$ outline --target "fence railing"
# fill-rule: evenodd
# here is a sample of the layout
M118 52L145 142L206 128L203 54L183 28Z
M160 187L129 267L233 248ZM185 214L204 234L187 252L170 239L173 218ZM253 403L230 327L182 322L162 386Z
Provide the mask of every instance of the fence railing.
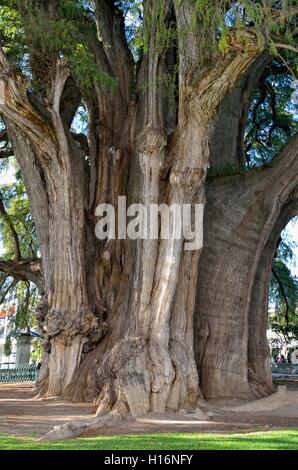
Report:
M17 366L13 363L2 363L0 366L0 383L26 382L35 381L37 378L39 370L36 364L21 364ZM271 368L273 376L293 376L298 378L298 364L290 364L286 363L282 364L275 363L271 364Z
M17 366L14 364L10 364L0 364L0 383L26 382L35 381L38 375L38 369L36 364L21 364Z
M297 376L298 379L298 364L284 363L273 363L275 364L271 364L271 368L272 372L273 375L288 376Z

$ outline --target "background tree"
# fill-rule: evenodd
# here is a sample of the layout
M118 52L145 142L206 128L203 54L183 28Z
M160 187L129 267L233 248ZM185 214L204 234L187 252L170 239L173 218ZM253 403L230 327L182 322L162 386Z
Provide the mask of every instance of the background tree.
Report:
M295 255L293 250L297 245L290 237L287 232L283 232L280 242L273 264L270 282L269 300L274 312L269 316L270 326L273 332L282 337L285 343L289 343L294 339L298 340L298 318L297 314L298 300L298 280L293 274L290 268L295 262Z
M6 337L5 350L6 355L10 355L12 339L23 332L30 332L37 326L34 312L39 300L42 289L42 276L40 268L40 260L38 254L38 244L30 211L29 202L25 189L22 177L12 156L8 156L8 151L0 164L1 174L5 169L16 169L14 182L6 185L1 185L0 198L0 217L1 251L0 267L1 275L0 284L1 288L0 303L9 308L13 305L17 308L14 314L9 316L9 322L8 327L9 333Z

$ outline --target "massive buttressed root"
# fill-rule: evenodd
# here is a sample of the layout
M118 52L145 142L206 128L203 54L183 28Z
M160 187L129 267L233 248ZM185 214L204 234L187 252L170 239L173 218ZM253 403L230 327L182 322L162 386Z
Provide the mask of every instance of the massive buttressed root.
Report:
M95 78L87 92L74 83L70 64L56 55L48 57L48 78L38 77L42 94L27 93L26 79L10 65L1 49L1 109L16 157L23 173L41 248L44 283L44 297L37 313L46 338L46 353L38 383L39 393L44 396L61 395L74 399L98 399L98 416L109 414L118 418L190 407L195 408L201 393L198 375L208 384L209 377L202 377L200 369L205 367L200 358L198 372L193 349L193 320L201 251L184 251L184 240L121 240L101 242L95 238L95 209L99 203L112 203L116 208L118 195L126 195L129 202L180 204L189 203L206 204L205 186L207 170L210 163L211 143L220 104L253 64L263 49L250 28L228 33L228 50L202 54L200 30L194 2L163 0L144 2L145 45L143 55L136 68L125 38L123 14L113 3L105 0L93 0L94 14L89 18L94 34L87 40L98 70L113 78L113 88ZM89 122L88 140L85 151L69 128L75 112L82 99L88 112ZM166 94L163 84L173 76L177 91L171 98ZM204 41L213 40L213 31L204 30ZM161 48L160 42L165 31L167 39ZM200 283L208 282L203 271ZM199 346L207 342L204 337Z
M199 277L195 318L196 358L204 396L208 398L252 398L266 396L274 390L270 366L270 356L266 335L268 320L268 293L270 273L280 234L287 223L297 212L298 157L297 144L297 136L291 139L278 158L269 166L242 173L240 169L244 161L244 148L237 143L242 142L244 130L242 119L246 119L247 105L244 99L239 125L233 127L233 133L223 126L231 112L235 101L240 95L250 97L252 90L249 75L260 78L270 58L263 55L254 65L239 85L226 99L221 108L217 121L212 147L212 166L215 174L207 181L205 220L205 243L199 266ZM224 170L228 163L233 169L228 176Z

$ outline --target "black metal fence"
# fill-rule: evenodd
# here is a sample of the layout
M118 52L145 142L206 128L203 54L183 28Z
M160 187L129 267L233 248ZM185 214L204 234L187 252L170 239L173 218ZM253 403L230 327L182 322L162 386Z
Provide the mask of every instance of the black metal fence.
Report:
M0 383L28 382L35 381L38 375L38 369L36 364L21 364L17 366L14 364L8 363L0 364Z
M36 364L21 364L17 366L13 363L2 363L0 366L0 383L27 382L36 381L38 374L38 369ZM298 378L298 364L292 364L286 363L278 364L280 363L271 364L272 376L280 376Z
M275 376L296 377L297 377L298 380L298 364L284 363L273 363L275 364L271 364L272 375Z

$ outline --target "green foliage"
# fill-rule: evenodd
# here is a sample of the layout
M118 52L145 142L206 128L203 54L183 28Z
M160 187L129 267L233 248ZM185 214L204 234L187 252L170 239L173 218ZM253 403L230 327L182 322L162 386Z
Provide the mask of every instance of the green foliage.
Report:
M169 48L177 45L177 30L176 25L173 20L170 16L166 14L166 6L164 2L155 2L153 13L149 10L146 15L146 8L145 11L145 16L143 29L144 33L144 53L148 52L149 46L152 46L152 41L154 37L154 48L157 53L161 53L166 52Z
M81 88L85 93L90 91L93 82L100 82L112 88L116 86L116 80L109 75L101 71L98 67L95 61L93 54L89 52L86 46L82 44L77 44L73 49L71 53L67 56L68 60L73 72L73 75L79 84Z
M46 2L28 0L20 2L6 0L0 10L1 19L0 26L0 32L5 38L4 43L8 56L16 62L27 75L34 78L33 84L40 92L42 88L42 82L47 80L51 75L51 69L55 63L55 58L63 57L67 60L78 83L84 93L88 93L95 82L102 82L108 86L115 85L115 80L98 67L92 45L92 41L96 36L96 27L90 2L74 0L62 0L57 3L52 1Z
M144 45L143 22L143 0L126 0L122 1L120 0L116 0L115 5L122 13L124 17L125 23L125 30L127 42L137 63L142 56L145 44Z
M43 343L43 339L41 338L36 338L32 340L31 344L31 348L30 359L37 364L42 362L42 360L44 352L42 345Z
M294 249L298 246L289 236L285 230L283 233L283 239L280 244L275 257L270 282L269 297L270 305L274 308L274 312L269 316L269 323L271 328L278 336L283 338L286 343L290 343L294 339L298 339L298 316L297 312L298 304L298 280L293 274L290 268L295 264L295 256Z
M6 46L6 53L11 60L19 66L23 60L26 50L26 46L24 43L24 31L22 21L19 12L16 7L16 2L10 1L3 1L0 7L0 36L4 38L4 43Z
M178 29L174 13L165 15L165 1L154 2L154 14L146 13L147 5L142 0L116 1L114 5L124 14L126 29L126 36L136 61L146 52L155 32L154 46L158 52L166 51L171 47L177 47L178 37L189 42L194 34L200 49L201 60L205 63L212 57L227 53L234 45L245 50L251 46L247 34L255 37L262 48L267 47L276 55L280 55L275 45L279 41L295 47L294 28L294 21L290 14L288 18L283 13L295 4L295 0L285 0L278 5L274 2L265 3L257 1L244 0L240 3L231 3L221 0L217 1L197 0L182 0L192 4L194 13L187 27ZM92 2L87 0L50 0L46 2L33 0L2 0L0 8L0 31L8 55L31 78L35 78L34 86L40 90L42 81L51 75L50 69L53 64L53 57L64 57L70 64L73 74L84 93L89 93L94 82L103 83L109 86L116 85L115 80L97 66L94 48L97 34ZM32 58L39 70L32 70Z
M36 306L37 300L36 289L27 282L22 282L18 283L16 291L16 297L18 300L17 311L14 320L14 331L17 333L21 332L25 330L30 331L30 328L35 320L30 318L35 306Z
M224 53L227 51L229 47L227 39L228 35L228 30L225 28L224 28L221 34L221 36L218 42L218 47L221 52Z
M284 336L285 342L290 342L293 338L298 339L298 316L296 312L298 304L298 280L293 277L290 270L282 260L274 260L273 267L274 273L277 274L279 280L282 285L282 290L280 285L273 274L271 278L270 296L275 302L275 309L274 314L271 315L270 320L270 324L273 331ZM286 302L284 296L286 296Z
M64 57L69 63L75 77L83 92L87 93L95 82L103 82L108 85L114 84L114 79L99 69L96 63L96 59L91 47L92 39L96 38L96 30L92 15L86 7L86 2L70 0L63 0L58 3L58 7L54 10L47 11L35 2L27 2L28 6L27 13L24 17L24 27L32 56L43 57L46 59L50 56Z
M200 50L202 57L206 57L215 56L219 52L223 54L227 53L230 49L236 45L244 50L248 50L250 46L247 33L255 37L258 43L261 48L269 48L274 55L278 56L279 53L275 44L282 42L288 45L295 46L295 17L287 13L296 4L295 0L287 0L280 2L275 2L271 1L267 2L246 0L239 2L228 2L221 0L216 1L198 0L185 0L196 8L192 19L189 31L184 32L185 35L190 32L196 34L199 38ZM184 34L181 30L178 34Z
M292 89L293 78L284 63L279 60L274 60L268 67L264 74L268 75L261 82L253 95L249 111L245 136L245 144L247 157L249 164L249 168L263 166L264 164L272 162L274 158L280 154L284 146L291 136L295 135L298 129L298 121L297 119L298 107L291 98L293 94L293 87ZM290 63L294 62L288 57Z
M25 188L22 176L15 160L14 159L10 159L9 165L15 168L15 181L12 185L2 186L1 190L3 197L3 202L13 224L15 229L18 234L21 252L24 259L37 257L38 249L38 244L36 236L34 223L31 216L29 200ZM0 230L3 240L2 259L12 259L14 256L14 245L10 231L7 225L0 218Z
M35 229L30 210L29 200L25 190L24 183L19 169L15 160L10 157L9 166L14 168L15 172L15 178L14 183L1 187L1 193L3 197L3 203L18 236L21 254L24 259L37 258L39 255L39 246L37 240ZM8 329L9 333L6 339L7 351L11 348L11 339L18 336L22 331L29 331L37 326L34 314L35 309L39 299L39 292L35 285L24 281L18 281L14 284L12 276L0 276L0 283L4 282L1 288L1 296L7 289L7 296L3 299L4 301L8 298L17 306L16 315L9 317ZM10 260L14 258L14 243L8 226L0 219L1 249L1 258L4 260Z

